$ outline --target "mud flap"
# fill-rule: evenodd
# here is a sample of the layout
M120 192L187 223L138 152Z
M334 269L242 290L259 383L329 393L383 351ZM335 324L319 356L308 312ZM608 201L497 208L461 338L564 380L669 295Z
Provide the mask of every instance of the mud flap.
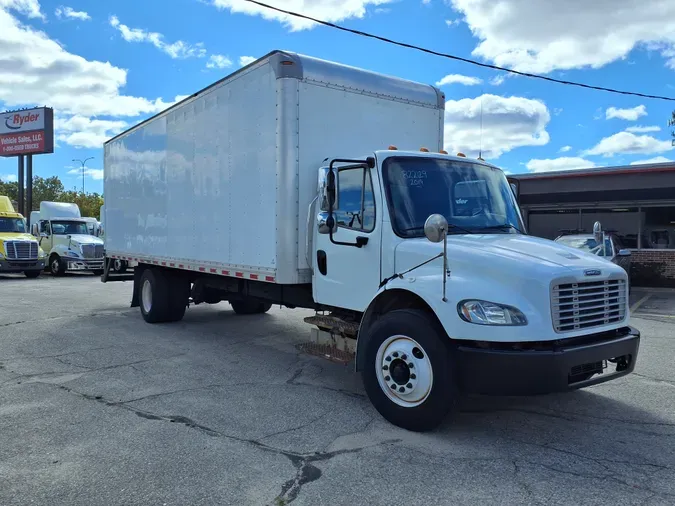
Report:
M136 268L133 274L133 283L132 298L130 308L139 307L139 295L138 295L140 287L140 280L144 269Z

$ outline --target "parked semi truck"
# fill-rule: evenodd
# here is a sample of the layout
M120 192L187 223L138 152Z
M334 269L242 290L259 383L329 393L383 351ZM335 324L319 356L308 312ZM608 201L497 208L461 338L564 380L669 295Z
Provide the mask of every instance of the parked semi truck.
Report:
M55 202L43 201L40 205L40 211L31 213L32 232L39 240L40 245L47 255L48 261L48 267L52 275L59 276L64 274L68 271L88 271L100 276L103 272L104 256L102 240L90 234L86 220L80 216L79 206L74 203Z
M0 196L0 273L22 273L29 278L37 278L45 268L45 253L39 246L37 241L28 233L24 217L15 211L11 201L7 196Z
M536 394L574 390L626 375L634 369L639 347L640 332L629 326L628 279L624 270L589 254L526 234L514 189L500 169L484 161L448 155L443 150L444 94L434 87L277 50L105 143L106 249L109 257L136 262L132 301L148 324L181 320L189 304L229 302L236 314L266 313L273 304L317 310L315 316L304 319L314 327L309 333L329 355L353 358L371 402L388 421L411 430L430 430L441 422L460 394Z

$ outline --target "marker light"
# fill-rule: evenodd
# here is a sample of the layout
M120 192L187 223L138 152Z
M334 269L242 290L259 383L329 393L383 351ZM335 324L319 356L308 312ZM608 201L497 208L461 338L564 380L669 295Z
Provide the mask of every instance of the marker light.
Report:
M425 147L421 147L420 150L420 152L427 152L428 154L429 150L429 149Z
M388 148L388 150L397 150L398 148L396 146L392 145L391 144Z
M439 153L442 154L447 155L448 153L448 152L444 150L440 150Z
M458 152L456 156L461 157L466 157L466 155L464 153Z

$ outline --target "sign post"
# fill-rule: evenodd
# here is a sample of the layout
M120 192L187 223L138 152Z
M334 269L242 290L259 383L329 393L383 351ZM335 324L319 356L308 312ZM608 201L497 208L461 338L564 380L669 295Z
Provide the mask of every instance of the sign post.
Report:
M54 149L53 118L53 109L48 107L38 107L0 113L0 156L5 157L18 156L18 204L19 212L25 216L29 216L32 209L32 155L53 153ZM24 157L27 161L27 177L24 181ZM24 188L26 189L25 200L24 199Z

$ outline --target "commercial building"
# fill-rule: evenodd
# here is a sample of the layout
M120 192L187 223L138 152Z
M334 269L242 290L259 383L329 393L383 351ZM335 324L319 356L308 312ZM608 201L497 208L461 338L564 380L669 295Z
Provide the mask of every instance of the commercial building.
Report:
M530 234L554 240L563 230L582 230L591 233L594 222L600 221L604 229L614 231L625 247L632 251L631 281L636 286L666 286L675 287L675 162L641 165L609 167L565 171L510 175L511 179L517 179L520 205Z

